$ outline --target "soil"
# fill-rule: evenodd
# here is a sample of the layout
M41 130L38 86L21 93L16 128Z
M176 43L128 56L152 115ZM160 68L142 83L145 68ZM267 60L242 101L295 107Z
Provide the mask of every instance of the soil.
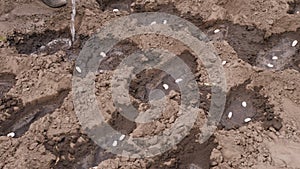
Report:
M77 1L77 13L75 22L76 32L76 41L70 46L70 35L71 1L62 8L49 8L40 1L34 0L20 0L16 1L0 0L0 169L17 168L77 168L94 168L155 169L160 168L199 169L256 168L277 169L299 169L300 145L300 43L292 47L294 40L300 41L300 0L295 0L200 0L196 1L176 0L115 0ZM102 26L119 17L140 12L163 12L175 15L190 21L206 34L221 60L227 62L223 66L225 71L227 84L227 101L221 120L216 131L206 142L200 144L198 139L202 132L200 128L205 122L211 101L212 84L202 63L187 46L172 38L156 35L142 35L123 40L107 53L107 57L100 63L95 82L97 100L102 108L105 119L113 128L124 134L136 137L153 136L171 127L178 115L181 97L178 85L172 77L165 72L157 69L143 70L130 82L129 89L130 98L134 107L141 111L149 109L152 89L160 89L166 97L167 105L159 118L155 121L145 124L135 123L123 117L119 110L114 107L110 90L110 82L114 71L124 58L143 49L158 48L166 49L182 59L191 69L197 82L200 96L199 115L190 133L176 146L160 155L151 158L137 159L117 156L101 148L88 137L81 127L74 110L72 94L72 80L75 62L86 41L94 34L100 31ZM165 90L163 84L168 84L169 88ZM15 137L7 137L14 131ZM120 12L112 12L116 7Z

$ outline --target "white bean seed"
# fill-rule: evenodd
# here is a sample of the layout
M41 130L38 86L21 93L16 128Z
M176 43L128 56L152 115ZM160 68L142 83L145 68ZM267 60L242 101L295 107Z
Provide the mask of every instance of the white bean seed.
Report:
M113 9L113 12L117 13L118 11L119 13L119 9Z
M231 119L233 115L233 113L231 112L228 113L228 118Z
M243 107L247 107L247 103L244 101L243 100L242 105Z
M125 136L126 135L121 135L119 139L120 141L124 140Z
M156 23L156 21L154 21L149 25L155 25Z
M77 72L81 73L82 72L80 68L81 67L76 66L75 69L76 67Z
M178 83L182 81L184 79L178 78L180 79L176 79L175 82Z
M215 34L220 32L220 29L217 29L215 30L214 31Z
M112 145L114 147L116 147L118 143L117 141L114 141Z
M292 43L292 47L295 47L298 43L297 39L296 41L295 39Z
M15 137L15 133L13 132L10 133L9 134L8 132L7 137L11 137L11 138Z
M167 90L169 89L169 86L167 84L163 84L164 89Z
M106 57L106 53L102 52L100 54L102 57Z
M266 65L270 68L273 68L275 66L273 65L269 63L269 64Z
M247 118L243 121L247 123L251 121L251 118Z

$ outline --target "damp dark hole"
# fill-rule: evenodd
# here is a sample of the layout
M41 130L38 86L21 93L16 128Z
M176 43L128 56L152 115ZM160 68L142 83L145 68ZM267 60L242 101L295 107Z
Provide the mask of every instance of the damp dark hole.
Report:
M57 31L55 30L45 30L44 32L38 33L36 32L28 34L23 34L18 32L14 32L13 34L8 36L7 39L8 42L10 47L14 47L17 51L20 54L24 54L28 55L33 53L50 55L62 50L66 51L68 57L73 57L69 55L73 55L76 54L78 55L83 46L89 37L84 35L77 35L77 39L74 43L70 45L71 41L70 40L71 35L70 34L69 28L65 28ZM75 58L70 58L73 59Z
M253 66L257 66L265 69L278 70L291 69L300 70L299 63L298 65L300 59L299 44L293 47L292 44L295 40L300 41L300 29L294 32L286 32L278 34L273 34L269 37L265 38L265 32L259 29L254 26L244 26L227 21L220 21L218 20L200 24L198 27L206 33L212 41L226 40L234 49L237 53L239 58ZM213 31L217 29L221 30L217 34ZM272 60L273 56L279 57L277 60ZM268 66L269 63L272 66Z
M252 122L260 121L265 129L269 129L271 127L275 128L276 130L280 130L282 126L282 119L274 114L273 105L268 102L268 98L260 94L261 87L255 87L252 89L248 89L247 86L252 81L248 80L243 84L233 87L229 92L227 96L227 100L226 105L221 121L221 126L227 129L236 129L240 127L248 124L249 122L245 121L246 118L250 118ZM246 102L246 107L242 106L242 102ZM231 118L229 115L230 111L232 114Z

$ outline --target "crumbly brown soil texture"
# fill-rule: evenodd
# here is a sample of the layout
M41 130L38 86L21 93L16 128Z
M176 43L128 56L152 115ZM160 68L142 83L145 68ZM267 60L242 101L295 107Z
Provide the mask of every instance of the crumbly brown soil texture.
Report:
M77 12L75 24L77 36L72 47L68 47L66 39L70 37L71 0L65 7L53 9L46 6L39 0L20 0L16 1L0 0L0 168L7 169L41 168L45 169L84 168L113 169L117 168L130 169L155 169L159 168L182 169L246 169L250 168L281 169L300 169L300 44L292 46L294 40L300 41L300 0L149 0L77 1ZM121 157L110 153L95 144L82 129L74 110L72 94L72 79L75 60L87 39L100 30L102 26L116 18L138 12L163 12L179 16L191 22L207 35L221 60L227 62L223 65L227 82L227 100L225 109L217 129L207 141L200 144L198 140L210 106L212 84L203 65L189 48L178 41L168 37L152 35L142 35L123 40L107 53L107 58L99 64L99 73L95 78L96 95L107 123L124 134L136 137L153 136L170 127L178 116L178 108L180 104L180 90L174 79L165 72L155 69L141 71L130 83L129 93L133 106L142 112L150 108L149 95L151 90L160 89L166 96L167 105L159 118L155 121L145 124L139 124L128 120L114 107L110 91L110 82L114 71L123 59L132 54L143 49L156 48L166 49L181 58L191 69L198 85L200 98L199 115L190 133L178 145L158 156L144 159L136 159ZM12 132L16 135L12 138L6 135ZM169 88L165 90L162 84L168 84ZM117 7L119 12L112 12Z

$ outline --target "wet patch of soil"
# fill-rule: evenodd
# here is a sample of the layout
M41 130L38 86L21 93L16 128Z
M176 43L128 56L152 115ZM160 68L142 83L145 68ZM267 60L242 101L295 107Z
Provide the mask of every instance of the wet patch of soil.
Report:
M289 6L289 10L286 12L289 14L300 14L300 0L295 0L291 2L288 2Z
M13 97L8 97L1 99L1 111L2 117L0 125L0 135L5 135L11 132L14 132L16 137L20 137L26 132L27 132L31 124L49 113L53 112L62 105L65 97L67 97L69 90L59 92L57 96L48 97L34 101L24 106L21 100Z
M270 68L272 69L281 70L289 68L294 69L298 71L300 71L300 43L299 45L300 39L300 29L296 29L298 30L295 32L285 32L281 34L275 34L268 38L269 49L265 49L262 51L260 51L260 55L262 53L264 59L265 57L268 61L266 64L272 63L271 64L275 66ZM261 62L256 63L261 65ZM273 57L277 57L276 59ZM292 45L294 44L295 46Z
M136 78L132 80L129 87L129 91L130 95L139 100L142 102L148 102L149 100L149 96L151 91L155 89L158 89L164 92L165 96L166 95L172 90L179 91L179 86L175 83L175 79L173 78L165 72L161 70L155 69L151 69L149 70L145 70L136 75ZM163 84L167 84L169 87L166 91L163 87Z
M99 71L104 70L115 70L122 61L122 60L135 52L137 52L139 49L137 45L131 40L123 40L117 44L108 52L106 53L107 57L102 60L99 67Z
M131 5L134 0L96 0L99 5L101 10L103 11L108 10L117 9L121 10L130 11L130 9Z
M207 33L211 40L226 40L234 49L237 53L240 58L245 61L251 64L251 65L255 65L257 55L259 51L263 49L265 45L264 40L265 31L260 30L253 26L243 26L229 22L225 21L216 21L214 22L207 23L201 27L204 27L202 28L207 30ZM221 30L217 33L213 32L217 29Z
M132 79L130 83L129 89L129 93L135 98L141 101L142 102L148 102L149 100L149 96L151 91L157 89L163 91L165 95L168 95L171 90L173 90L179 92L180 90L178 85L175 81L177 80L173 78L173 77L162 70L156 69L152 69L148 70L144 70L137 74L135 79ZM185 63L191 70L194 74L196 72L197 68L196 58L188 51L183 51L178 57L182 59ZM164 83L168 85L168 90L163 87Z
M15 80L16 76L14 74L10 73L0 73L0 98L1 98L15 85L16 81L16 78Z
M71 36L69 32L69 29L66 28L66 29L58 31L52 30L47 30L41 33L37 33L35 32L31 34L23 34L18 32L14 32L14 34L7 37L7 42L8 40L10 47L15 47L18 53L21 54L26 54L28 55L33 53L39 51L49 43L54 40L57 39L67 39ZM48 51L52 54L58 51L58 50L54 48ZM59 42L61 46L63 42ZM58 42L57 45L59 45Z
M161 4L159 5L151 3L144 2L146 3L141 3L137 1L131 5L131 7L136 13L143 12L162 12L179 16L180 14L180 12L179 12L174 4L170 2L166 4Z
M176 147L178 148L171 150L170 150L157 157L153 158L156 160L152 163L151 162L149 169L153 169L162 168L166 169L183 168L189 169L192 168L199 169L197 168L205 169L209 169L210 167L210 157L213 149L217 147L217 143L214 142L214 136L213 136L205 142L201 144L195 141L198 139L197 136L200 132L199 129L192 129L189 135L184 138Z
M18 32L14 32L14 34L7 37L7 41L8 41L10 47L12 47L16 48L17 52L20 54L25 54L29 55L34 53L37 54L43 54L48 55L53 54L61 50L62 50L66 51L68 55L72 55L73 53L78 54L79 52L82 48L84 44L89 37L84 35L79 35L74 43L71 42L70 37L71 37L70 33L69 28L66 28L58 31L52 30L47 30L41 33L23 34Z
M226 40L234 49L238 53L239 58L253 66L257 66L265 69L276 70L281 70L289 68L294 69L298 71L300 70L299 63L300 58L299 49L300 49L299 44L292 46L292 45L295 40L300 41L300 28L295 32L287 32L279 34L274 34L267 38L265 38L265 32L253 26L243 26L226 21L216 21L214 22L206 23L199 27L205 30L211 40ZM213 32L217 29L219 29L218 33Z
M113 112L112 116L108 123L109 123L111 127L125 135L129 135L135 128L136 130L136 123L132 121L129 120L123 116L118 112Z
M272 127L279 131L282 127L282 118L275 116L273 108L274 106L268 103L268 98L261 95L260 93L261 87L255 87L252 89L247 88L247 85L252 81L248 80L246 82L238 86L233 87L228 94L227 101L224 113L221 120L221 125L226 129L236 129L242 126L246 125L251 122L260 121L262 122L265 129L269 129L269 127Z
M141 72L137 74L135 78L131 80L129 88L129 92L131 96L139 100L144 103L149 101L149 96L151 91L157 89L161 91L166 95L168 95L172 90L180 93L180 89L176 81L172 76L161 70L155 69L151 69L149 70L144 70ZM178 57L190 68L192 73L196 76L198 64L197 65L196 57L188 51L186 50L181 53L181 54L176 57ZM204 109L207 112L209 108L210 102L210 100L206 98L211 94L211 87L209 86L200 85L198 86L200 97L200 108ZM195 77L195 81L199 82L199 77ZM168 86L167 90L163 85L165 84L169 85ZM202 76L201 74L198 76Z

